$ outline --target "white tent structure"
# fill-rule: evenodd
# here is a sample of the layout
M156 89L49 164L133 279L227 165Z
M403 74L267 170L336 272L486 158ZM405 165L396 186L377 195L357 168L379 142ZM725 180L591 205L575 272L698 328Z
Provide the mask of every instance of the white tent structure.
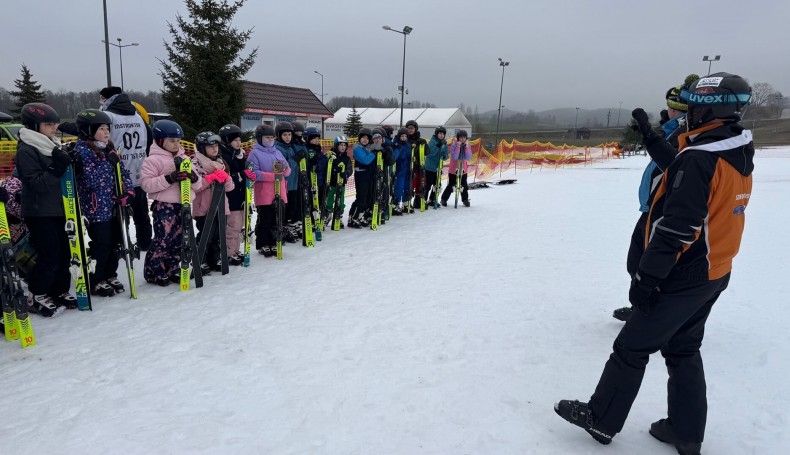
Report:
M442 126L446 128L448 136L454 136L457 130L464 129L472 136L472 126L461 110L457 108L411 108L403 110L403 119L404 125L409 120L415 120L418 124L423 138L429 138L436 127ZM369 128L373 128L385 125L391 125L397 130L400 123L400 108L360 108L356 111L360 115L362 126ZM327 119L324 123L324 138L331 138L343 134L343 128L353 108L339 108L331 119Z

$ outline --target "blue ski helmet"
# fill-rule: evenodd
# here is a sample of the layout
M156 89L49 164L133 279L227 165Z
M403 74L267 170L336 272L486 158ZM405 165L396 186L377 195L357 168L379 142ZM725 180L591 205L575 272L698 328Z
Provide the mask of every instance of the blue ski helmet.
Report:
M152 129L153 133L153 138L157 140L159 139L172 138L183 138L183 130L177 122L170 120L163 119L155 122Z

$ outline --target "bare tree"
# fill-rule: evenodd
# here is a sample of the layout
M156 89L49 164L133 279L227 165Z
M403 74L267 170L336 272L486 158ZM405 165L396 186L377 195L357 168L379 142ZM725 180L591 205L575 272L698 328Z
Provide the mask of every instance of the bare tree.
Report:
M762 82L757 82L752 85L752 95L751 104L755 106L762 106L766 105L777 92L770 83Z

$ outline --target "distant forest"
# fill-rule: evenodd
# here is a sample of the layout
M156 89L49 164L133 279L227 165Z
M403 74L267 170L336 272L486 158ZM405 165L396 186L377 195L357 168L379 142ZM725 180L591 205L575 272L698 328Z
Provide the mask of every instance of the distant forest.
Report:
M99 90L102 88L98 88L94 91L86 92L74 92L61 90L57 92L53 92L49 90L44 90L46 97L46 103L52 106L64 120L75 118L77 113L86 108L99 108ZM141 92L135 91L128 91L131 100L139 103L149 112L166 112L167 108L162 100L160 92L156 91ZM0 87L0 111L10 114L12 109L16 107L15 100L5 88Z

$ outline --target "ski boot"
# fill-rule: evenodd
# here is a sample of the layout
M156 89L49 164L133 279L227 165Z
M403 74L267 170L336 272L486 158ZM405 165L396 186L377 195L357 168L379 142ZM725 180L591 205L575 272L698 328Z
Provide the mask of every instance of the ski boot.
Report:
M112 286L107 283L106 281L102 281L94 286L91 291L91 294L103 297L113 297L116 293Z
M56 305L60 307L64 307L67 309L76 309L78 305L77 304L77 298L71 294L67 291L57 296L50 297Z
M612 316L616 319L620 321L627 322L630 317L634 308L629 306L630 307L624 307L614 310Z
M670 419L661 419L651 424L649 432L653 437L662 442L673 444L680 455L700 455L701 451L701 443L682 441L678 440L674 433Z
M470 207L470 202L469 200L465 200L463 201L462 202L465 207Z
M595 420L594 414L587 404L576 400L560 400L554 407L555 412L562 418L571 423L582 428L598 442L605 445L611 443L613 435L608 434L597 427L597 423Z
M28 301L28 308L31 313L36 313L44 317L57 317L65 311L65 307L56 305L52 298L43 294L39 294L37 295L31 295Z
M122 283L118 280L116 275L116 277L112 277L106 280L106 283L110 285L114 290L116 294L117 294L121 293L125 291L125 289Z

